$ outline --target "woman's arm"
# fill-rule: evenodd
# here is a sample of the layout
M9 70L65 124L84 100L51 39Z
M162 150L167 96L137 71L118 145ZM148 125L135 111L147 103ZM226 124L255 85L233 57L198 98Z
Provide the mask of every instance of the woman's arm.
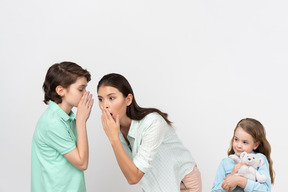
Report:
M123 147L119 137L120 133L120 129L119 116L116 117L116 121L112 118L109 112L105 108L101 108L102 112L102 116L101 118L103 127L106 134L111 144L116 158L119 166L129 184L137 184L141 179L144 175L144 173L136 167L136 166L126 153Z
M90 115L91 109L93 105L93 103L92 94L89 94L89 92L85 92L80 101L77 108L76 120L77 140L77 145L75 149L70 152L69 152L64 155L67 160L73 165L80 170L86 170L88 166L89 153L88 142L86 126L86 123Z
M137 184L141 179L144 175L144 173L136 167L132 160L129 158L124 149L121 143L120 139L118 140L116 140L112 143L111 144L116 158L119 166L125 177L130 185Z

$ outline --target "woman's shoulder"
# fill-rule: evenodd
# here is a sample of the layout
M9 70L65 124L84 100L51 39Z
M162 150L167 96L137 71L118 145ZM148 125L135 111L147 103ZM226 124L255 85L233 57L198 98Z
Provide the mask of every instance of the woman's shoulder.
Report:
M145 127L147 128L153 126L151 125L156 125L157 127L160 126L165 126L166 121L164 119L161 115L156 112L154 112L147 114L143 119L139 120L133 120L132 122L133 126L140 127L144 128Z
M160 114L156 112L153 112L148 114L140 121L142 121L146 123L151 123L155 121L157 121L162 122L164 119Z

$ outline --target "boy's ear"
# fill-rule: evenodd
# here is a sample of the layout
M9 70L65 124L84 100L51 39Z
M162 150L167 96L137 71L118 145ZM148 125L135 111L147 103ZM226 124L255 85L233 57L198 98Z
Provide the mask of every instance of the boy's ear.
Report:
M133 99L133 95L131 93L127 95L129 96L126 97L126 103L127 107L131 104Z
M64 97L64 88L62 86L58 85L56 88L56 92L58 95L62 97L63 95Z

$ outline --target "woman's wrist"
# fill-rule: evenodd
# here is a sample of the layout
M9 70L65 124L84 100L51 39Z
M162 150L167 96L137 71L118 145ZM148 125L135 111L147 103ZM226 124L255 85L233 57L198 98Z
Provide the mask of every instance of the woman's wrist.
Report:
M119 146L117 145L121 144L120 137L117 137L112 139L111 138L110 142L113 148L116 146Z

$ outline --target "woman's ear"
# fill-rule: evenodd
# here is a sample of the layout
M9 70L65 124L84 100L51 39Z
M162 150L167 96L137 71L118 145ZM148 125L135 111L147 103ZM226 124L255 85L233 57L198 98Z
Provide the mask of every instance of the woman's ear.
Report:
M256 150L260 144L259 140L258 142L255 142L254 145L253 150Z
M56 88L56 92L59 96L63 97L64 95L64 88L62 86L58 85Z
M127 95L129 96L126 97L126 103L127 107L131 105L133 99L133 95L131 93Z

